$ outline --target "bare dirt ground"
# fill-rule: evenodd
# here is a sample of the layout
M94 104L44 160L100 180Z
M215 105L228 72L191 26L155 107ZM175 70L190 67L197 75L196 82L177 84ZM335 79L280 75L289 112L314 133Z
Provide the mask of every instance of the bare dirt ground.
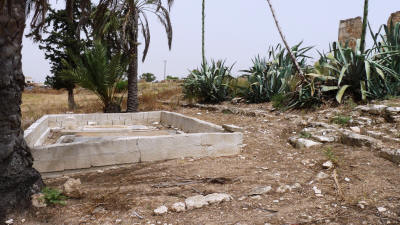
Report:
M20 219L25 219L24 224L181 224L341 224L400 224L400 166L381 158L371 149L364 147L352 147L339 144L328 144L308 149L295 149L288 142L288 138L299 132L303 127L299 121L303 119L318 120L324 117L323 109L313 112L300 111L285 113L270 112L271 106L267 104L244 106L269 111L266 117L253 117L208 111L195 108L176 108L177 112L217 124L233 124L244 128L244 146L241 154L233 157L193 159L180 159L154 163L143 163L121 168L115 168L99 172L90 172L69 176L81 179L83 192L87 193L80 199L69 199L66 206L53 206L31 210L27 212L11 215L16 224L22 224ZM169 206L194 194L226 193L234 196L232 201L179 213L170 212L161 216L153 216L153 210L162 205ZM333 157L337 163L336 169L340 192L332 176L334 169L323 169L322 164ZM273 191L258 197L247 196L253 188L272 185ZM67 177L45 179L46 185L59 189ZM282 185L293 185L298 182L302 187L281 194L277 189ZM322 171L330 176L324 179L315 178ZM315 196L314 186L322 191L322 197ZM327 149L331 149L331 155L327 155ZM182 181L191 181L183 186ZM349 109L341 108L345 114ZM393 128L398 129L394 124Z

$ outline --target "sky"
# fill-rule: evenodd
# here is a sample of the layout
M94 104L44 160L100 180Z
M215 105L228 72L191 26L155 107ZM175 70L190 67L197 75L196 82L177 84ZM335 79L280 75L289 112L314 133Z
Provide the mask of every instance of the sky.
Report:
M234 64L233 75L238 76L241 70L248 69L251 65L252 59L257 55L266 56L269 46L281 43L280 37L275 25L266 0L206 0L206 59L225 60L230 65ZM139 74L147 72L155 74L159 81L164 77L164 61L167 60L167 75L185 77L189 74L189 70L199 67L201 60L201 0L176 0L171 10L171 18L173 26L173 40L171 52L168 48L165 31L156 18L150 15L151 42L149 52L146 61L139 64ZM337 40L338 34L339 20L362 16L364 0L272 0L278 19L290 46L304 40L304 46L315 46L310 55L317 57L316 50L325 51L329 48L329 43ZM46 76L51 74L49 62L44 59L44 54L32 40L24 37L22 54L23 70L25 76L31 76L35 82L43 82ZM399 0L370 0L370 14L369 19L373 30L377 31L380 25L386 23L391 13L400 11ZM49 0L57 9L63 7L63 1ZM30 31L27 26L26 32Z

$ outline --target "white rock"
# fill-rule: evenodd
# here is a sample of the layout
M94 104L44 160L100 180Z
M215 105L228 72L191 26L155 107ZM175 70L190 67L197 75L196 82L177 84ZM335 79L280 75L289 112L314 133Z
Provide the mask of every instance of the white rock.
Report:
M379 207L377 208L379 212L383 212L387 211L387 209L383 207Z
M323 136L313 135L313 138L319 142L326 143L331 143L335 141L335 137L329 136Z
M322 191L315 186L314 185L313 189L316 195L318 194L322 194Z
M82 196L81 187L81 182L79 178L77 179L70 178L64 183L63 188L63 193L67 196L73 198L79 198Z
M290 186L288 185L282 185L278 187L276 191L278 193L284 193L290 189Z
M46 201L45 199L45 195L42 193L37 193L39 194L35 194L31 196L32 207L33 206L37 208L40 208L47 207Z
M361 131L360 127L350 127L351 130L356 133L361 133Z
M4 222L7 224L13 224L14 222L14 220L12 219L10 219Z
M350 182L350 178L345 177L347 178L343 179L347 182Z
M21 223L24 223L26 220L27 219L21 219Z
M231 195L223 193L212 193L214 194L210 194L206 196L205 197L206 201L210 204L225 202L227 202L233 199Z
M171 207L171 210L175 212L184 212L186 210L186 206L185 203L181 202L176 202L178 203L174 203Z
M155 209L154 212L155 215L162 215L168 212L168 208L167 207L163 205L164 206L161 206Z
M266 186L264 187L260 187L254 188L250 191L248 195L250 196L255 195L260 195L265 194L271 191L272 189L272 187L270 186Z
M299 149L304 148L310 148L315 146L319 146L323 144L322 143L302 138L293 137L289 139L289 141L294 147Z
M321 172L318 173L316 177L316 180L320 180L325 179L329 177L329 175L321 171Z
M122 222L122 219L116 219L115 223L116 222L118 224Z
M322 165L324 169L329 169L333 168L333 163L330 161L325 161L327 162L323 163L323 165Z
M274 203L279 203L279 200L273 200Z
M208 205L208 201L207 203L205 196L201 195L198 195L190 197L185 200L186 207L189 211L190 210L198 208L202 208L204 206Z

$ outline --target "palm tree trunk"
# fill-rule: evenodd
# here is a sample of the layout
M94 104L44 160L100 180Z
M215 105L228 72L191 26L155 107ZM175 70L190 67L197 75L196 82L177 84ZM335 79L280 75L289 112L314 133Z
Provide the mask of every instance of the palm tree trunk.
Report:
M205 50L205 0L202 0L202 57L203 65L206 61Z
M3 222L6 213L13 209L30 206L30 199L31 195L40 190L43 184L40 174L36 170L32 168L33 158L23 136L23 131L21 128L21 111L20 106L22 93L24 86L24 76L22 72L21 55L22 41L25 25L25 16L26 0L14 0L12 1L7 1L6 5L0 11L0 114L0 215L0 221Z
M73 93L74 88L70 88L72 89L68 89L68 107L70 111L74 111L76 107L76 104L74 98L74 91Z
M271 3L270 0L267 0L268 3L274 20L277 28L284 44L287 50L288 51L292 61L296 68L298 72L301 77L302 81L304 81L305 77L291 49L288 44L284 35L282 31L276 16L275 12Z
M130 32L133 32L132 36L133 36L132 40L130 40L130 48L129 52L130 52L131 59L128 70L128 91L127 108L127 112L137 112L139 103L138 100L138 16L139 16L137 12L135 12L134 15L134 29Z
M365 0L364 7L363 24L362 29L361 44L360 49L361 53L364 53L365 49L366 35L368 19L368 15L369 1L367 0Z

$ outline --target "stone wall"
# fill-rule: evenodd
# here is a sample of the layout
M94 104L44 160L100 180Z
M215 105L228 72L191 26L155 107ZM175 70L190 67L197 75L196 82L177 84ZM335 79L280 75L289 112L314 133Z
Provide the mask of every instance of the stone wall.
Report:
M362 33L362 19L361 17L358 17L349 19L345 20L341 20L340 22L339 31L339 39L338 37L339 43L343 46L348 42L349 47L353 48L354 49L356 47L357 39L361 39Z

